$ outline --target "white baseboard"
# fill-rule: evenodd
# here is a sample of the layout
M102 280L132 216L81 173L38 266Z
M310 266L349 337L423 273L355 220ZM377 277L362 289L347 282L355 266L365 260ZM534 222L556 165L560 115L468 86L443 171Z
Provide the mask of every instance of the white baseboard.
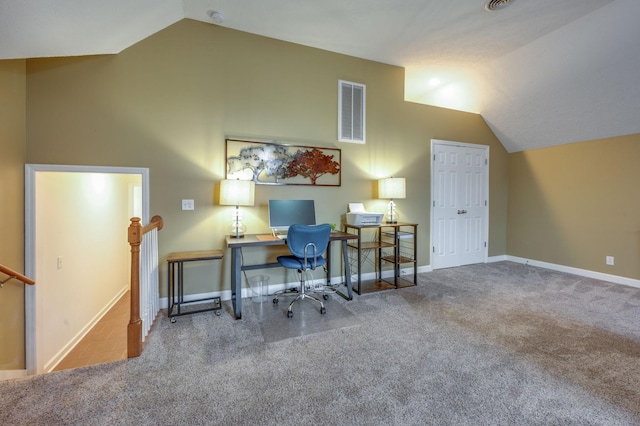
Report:
M220 297L222 301L231 300L231 290L224 290L224 291L187 295L184 297L184 301L187 302L215 297ZM282 284L271 284L267 286L267 290L268 294L272 294L278 291L281 291L287 288L298 287L299 281ZM246 298L254 296L251 287L243 287L241 298ZM417 273L430 272L433 270L430 265L417 267ZM168 297L160 298L160 305L161 309L168 309ZM375 279L375 271L361 275L362 280ZM400 270L401 276L409 275L413 275L413 268L405 268ZM393 270L387 270L382 274L385 279L393 276ZM320 284L325 281L320 278L313 280L313 284ZM352 275L352 283L357 283L357 275ZM341 277L333 277L332 280L338 279Z
M27 377L27 372L26 368L21 370L0 370L0 381L5 380Z
M501 255L497 256L492 256L487 258L487 263L493 263L503 261L508 261L535 266L543 268L601 280L633 287L640 288L640 280L633 279L576 268L507 255ZM191 295L184 298L186 302L201 299L215 297L219 296L224 301L231 299L231 290ZM284 284L270 284L268 287L268 294L273 294L274 292L297 286L299 282L293 282ZM433 272L432 265L424 265L417 268L417 273ZM377 273L371 272L360 275L362 280L368 280L375 279ZM242 289L242 298L252 297L252 289L246 287ZM168 301L167 297L160 299L160 305L162 309L168 309ZM401 276L410 275L413 273L413 268L405 268L401 270ZM392 277L393 271L387 270L382 273L384 278ZM357 282L357 275L352 275L352 283ZM321 279L317 279L313 282L321 282Z
M501 256L496 256L488 257L487 259L487 263L492 263L497 262L504 261L508 260L506 255L499 255Z
M576 275L624 285L640 288L640 280L633 279L619 276L571 267L534 260L512 256L502 256L505 260L514 262L543 268Z

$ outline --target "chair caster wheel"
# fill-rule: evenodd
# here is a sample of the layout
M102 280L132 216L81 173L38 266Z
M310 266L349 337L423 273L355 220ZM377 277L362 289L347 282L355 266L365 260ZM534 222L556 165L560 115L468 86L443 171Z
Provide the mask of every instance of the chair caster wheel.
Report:
M279 300L280 299L274 298L273 300L273 304L278 304Z
M287 317L289 318L293 317L293 313L292 311L288 311L287 313Z
M322 314L325 314L326 312L326 308L322 307L320 310L321 315Z
M221 316L221 312L218 310L216 310L215 313L216 316Z
M324 300L328 300L329 298L330 297L326 294L325 294L322 296Z
M176 322L176 318L171 318L170 321L171 323L175 323Z

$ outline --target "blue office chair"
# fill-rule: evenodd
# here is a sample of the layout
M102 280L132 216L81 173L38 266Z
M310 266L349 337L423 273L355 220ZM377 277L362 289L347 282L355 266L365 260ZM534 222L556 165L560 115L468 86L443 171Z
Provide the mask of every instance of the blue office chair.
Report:
M278 256L277 260L284 268L297 270L300 275L300 289L288 290L280 294L276 294L272 302L277 305L279 296L292 295L296 295L295 299L289 305L287 314L288 318L293 316L292 307L296 301L308 298L320 304L320 313L325 315L326 311L323 302L319 299L305 292L305 275L306 271L314 270L318 267L325 267L326 272L326 260L324 256L328 246L331 229L331 224L311 225L307 225L295 224L289 227L287 235L287 242L291 255L282 256Z

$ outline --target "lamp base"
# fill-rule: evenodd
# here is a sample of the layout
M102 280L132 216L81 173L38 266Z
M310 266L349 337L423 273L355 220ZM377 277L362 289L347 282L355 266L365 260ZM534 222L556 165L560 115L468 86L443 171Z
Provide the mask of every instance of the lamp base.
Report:
M244 238L244 234L237 235L231 234L230 235L229 234L230 238Z
M399 222L396 220L388 220L384 223L393 224L395 224Z

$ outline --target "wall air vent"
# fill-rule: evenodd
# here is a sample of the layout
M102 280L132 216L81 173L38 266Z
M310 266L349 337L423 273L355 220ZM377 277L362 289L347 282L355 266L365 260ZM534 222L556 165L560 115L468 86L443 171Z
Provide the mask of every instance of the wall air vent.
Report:
M366 86L362 84L339 80L338 107L338 140L341 142L347 142L365 144L366 117Z
M485 5L485 10L490 11L494 11L502 9L513 3L514 0L489 0Z

